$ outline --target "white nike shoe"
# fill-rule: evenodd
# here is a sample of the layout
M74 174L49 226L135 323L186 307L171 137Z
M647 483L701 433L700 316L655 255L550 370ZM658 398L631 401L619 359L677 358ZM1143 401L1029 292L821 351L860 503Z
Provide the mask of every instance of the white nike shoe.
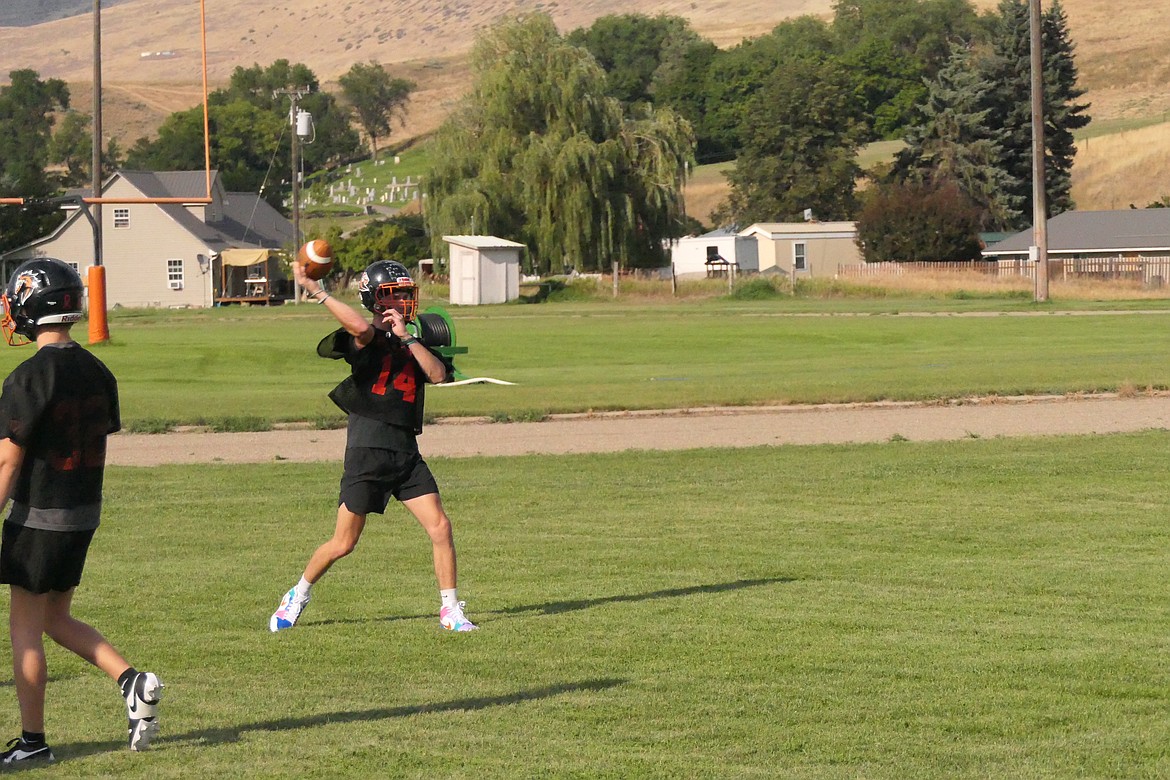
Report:
M442 607L440 611L440 623L443 629L458 632L463 632L477 630L478 627L469 620L464 614L463 609L466 603L461 601L454 605Z
M125 697L128 713L128 742L131 750L139 751L147 748L159 729L158 705L161 698L163 685L155 674L139 672L131 682Z
M269 628L271 632L276 632L294 627L305 607L310 601L310 597L300 597L295 587L285 594L277 610L270 618Z

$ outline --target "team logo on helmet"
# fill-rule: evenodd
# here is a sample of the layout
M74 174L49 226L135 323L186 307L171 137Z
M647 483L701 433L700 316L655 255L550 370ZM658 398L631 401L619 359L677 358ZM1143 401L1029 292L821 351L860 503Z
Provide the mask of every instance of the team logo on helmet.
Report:
M12 286L11 300L7 307L17 309L25 304L30 296L40 285L38 278L31 272L26 271L18 274Z

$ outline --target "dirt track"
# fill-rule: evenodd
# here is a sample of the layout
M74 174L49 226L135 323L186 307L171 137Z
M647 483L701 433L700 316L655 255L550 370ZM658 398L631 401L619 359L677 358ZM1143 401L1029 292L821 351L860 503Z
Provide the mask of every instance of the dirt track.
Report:
M1000 398L945 404L892 403L735 409L707 409L597 415L564 415L536 423L492 423L480 421L442 421L427 427L419 442L424 455L451 457L610 452L634 449L659 450L715 447L891 441L896 436L912 441L949 440L976 437L1111 433L1170 427L1170 393L1126 398L1109 395L1084 397ZM166 464L340 461L344 450L345 430L293 430L254 433L177 433L161 435L119 434L110 438L109 461L112 465L152 466Z

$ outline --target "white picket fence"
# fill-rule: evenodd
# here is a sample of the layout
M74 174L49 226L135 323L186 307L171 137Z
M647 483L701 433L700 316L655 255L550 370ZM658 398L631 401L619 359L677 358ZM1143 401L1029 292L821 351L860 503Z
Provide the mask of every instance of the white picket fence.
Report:
M1064 280L1080 278L1138 281L1149 287L1161 287L1170 284L1170 255L1139 255L1135 257L1120 256L1080 258L1048 258L1049 280ZM994 276L1020 276L1033 279L1036 263L1029 259L1003 259L996 261L952 262L865 263L838 266L838 276L845 278L872 278L890 275L899 276L917 273L971 273Z

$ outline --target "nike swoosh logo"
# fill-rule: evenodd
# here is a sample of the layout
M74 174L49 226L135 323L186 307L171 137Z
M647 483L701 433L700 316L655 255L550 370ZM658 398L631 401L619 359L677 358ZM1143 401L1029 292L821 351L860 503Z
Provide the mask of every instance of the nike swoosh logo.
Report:
M137 711L137 702L138 698L135 691L131 701L129 705L129 710L131 714L135 714Z

